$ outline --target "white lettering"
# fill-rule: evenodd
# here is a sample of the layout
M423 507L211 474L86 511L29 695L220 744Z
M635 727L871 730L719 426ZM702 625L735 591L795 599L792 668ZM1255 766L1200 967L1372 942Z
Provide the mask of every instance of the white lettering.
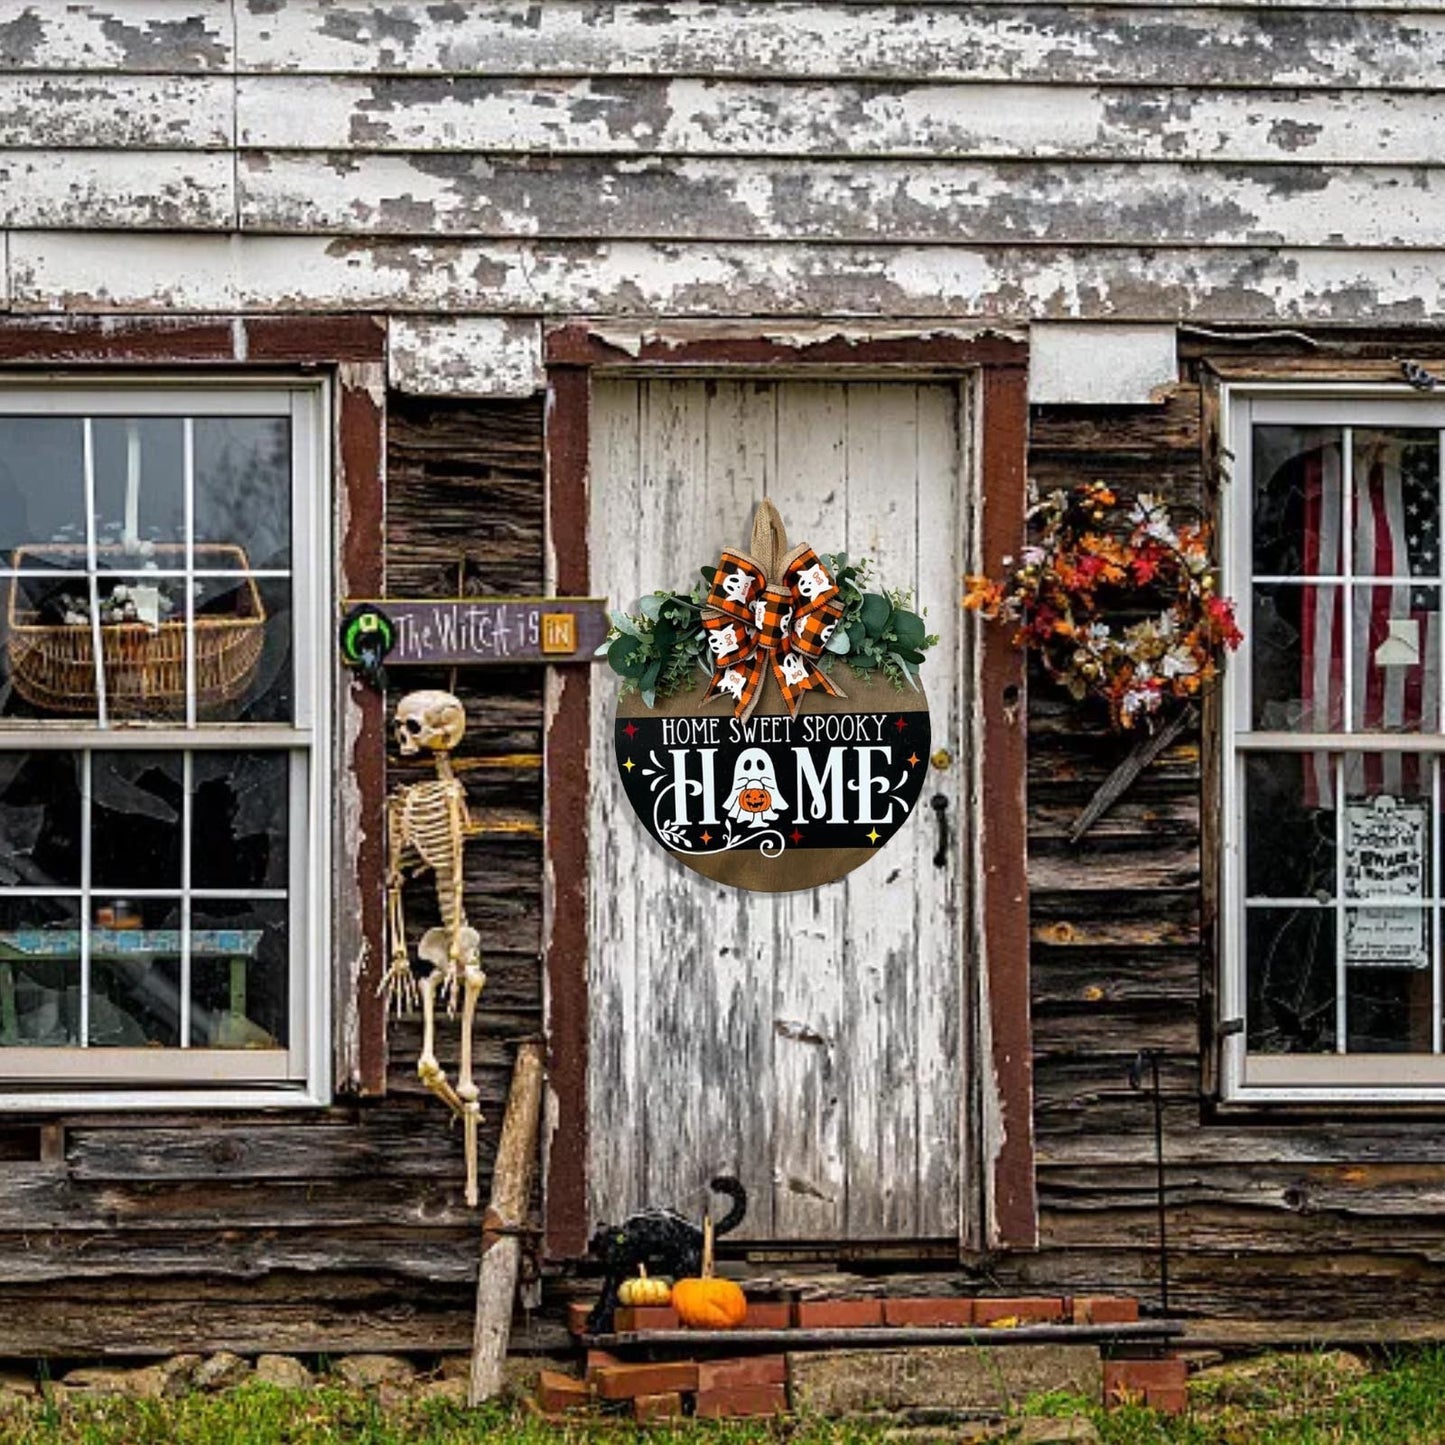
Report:
M811 754L804 748L795 748L798 807L797 822L802 823L821 819L826 812L828 823L839 824L846 822L844 793L843 750L831 749L821 775L816 771ZM830 789L830 803L824 800L824 786ZM808 806L804 806L804 790L809 794Z

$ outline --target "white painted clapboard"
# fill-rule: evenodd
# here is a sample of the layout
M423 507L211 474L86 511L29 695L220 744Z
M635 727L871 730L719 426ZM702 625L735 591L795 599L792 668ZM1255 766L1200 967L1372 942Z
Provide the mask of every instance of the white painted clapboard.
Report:
M883 854L835 884L795 894L748 894L705 881L665 857L635 820L616 778L611 741L617 679L604 669L593 687L590 910L589 1188L592 1220L615 1220L648 1203L670 1203L698 1216L712 1174L736 1172L752 1195L746 1237L785 1240L957 1237L964 1228L971 1185L962 1136L966 1036L961 849L957 834L963 780L959 595L966 519L969 389L957 383L786 381L747 379L600 380L594 389L590 534L592 590L630 609L645 590L688 586L724 545L747 545L754 505L766 493L779 505L792 541L872 559L885 586L912 589L939 641L924 667L935 747L952 752L952 766L931 771L916 814ZM946 865L935 866L937 814L931 801L945 793L952 841Z

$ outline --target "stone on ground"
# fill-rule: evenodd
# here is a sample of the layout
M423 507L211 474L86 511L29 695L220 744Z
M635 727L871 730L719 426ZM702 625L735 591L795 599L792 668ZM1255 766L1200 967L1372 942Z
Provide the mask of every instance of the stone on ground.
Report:
M358 1389L372 1389L384 1384L401 1385L409 1383L416 1375L415 1367L407 1360L394 1355L378 1354L358 1354L343 1357L335 1363L334 1372L344 1383Z
M288 1355L264 1354L257 1358L255 1369L255 1380L278 1388L290 1390L310 1390L316 1383L311 1371L297 1359Z
M246 1382L252 1376L252 1367L248 1361L230 1351L223 1350L213 1354L201 1362L195 1369L190 1381L192 1388L199 1391L216 1392L229 1389Z

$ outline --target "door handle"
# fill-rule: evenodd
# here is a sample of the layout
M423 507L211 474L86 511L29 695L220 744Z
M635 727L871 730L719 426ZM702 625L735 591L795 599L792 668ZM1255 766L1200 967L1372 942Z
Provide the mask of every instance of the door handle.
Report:
M936 869L947 866L949 849L949 829L947 813L948 799L944 793L938 793L930 801L936 817L937 839L933 862Z

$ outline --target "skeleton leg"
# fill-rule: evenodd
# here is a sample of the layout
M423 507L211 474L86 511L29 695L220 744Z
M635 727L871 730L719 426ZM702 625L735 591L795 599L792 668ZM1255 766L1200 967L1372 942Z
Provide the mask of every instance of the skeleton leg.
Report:
M481 1116L478 1100L480 1092L472 1076L473 1034L476 1005L486 980L485 974L475 962L468 962L463 975L464 998L460 1029L461 1054L456 1093L461 1102L464 1131L464 1147L466 1163L466 1197L469 1207L478 1205L477 1156L478 1134Z
M417 981L411 968L407 951L402 894L403 875L402 868L405 840L401 798L393 794L386 801L387 843L387 869L386 874L388 929L390 937L389 965L378 986L378 993L394 1003L398 1013L415 1009L420 1001Z
M424 1021L424 1032L422 1050L417 1066L418 1076L427 1088L441 1099L457 1114L464 1113L463 1102L448 1081L435 1056L435 991L442 979L442 972L434 969L420 985L420 990Z

